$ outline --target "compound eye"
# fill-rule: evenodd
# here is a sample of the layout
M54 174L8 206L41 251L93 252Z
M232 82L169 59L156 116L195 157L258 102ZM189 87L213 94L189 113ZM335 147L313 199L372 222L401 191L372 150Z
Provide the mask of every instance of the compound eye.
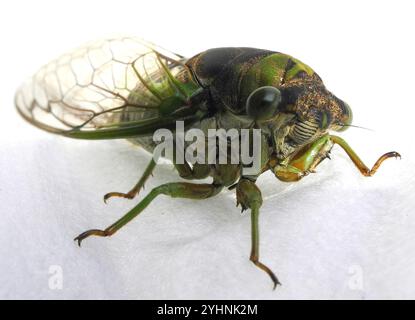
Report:
M255 120L264 121L268 120L274 117L278 112L278 107L281 102L281 94L280 90L274 87L270 86L265 86L257 89L252 92L249 96L247 100L246 106L246 110L247 114Z
M342 115L342 125L340 129L336 130L337 131L345 131L352 122L353 120L353 115L352 111L350 107L347 103L343 102L342 107L343 114Z

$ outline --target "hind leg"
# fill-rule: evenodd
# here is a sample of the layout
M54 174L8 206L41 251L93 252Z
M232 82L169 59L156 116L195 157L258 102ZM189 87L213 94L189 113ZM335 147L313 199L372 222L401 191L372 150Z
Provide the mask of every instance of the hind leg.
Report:
M138 215L159 195L166 195L174 198L205 199L211 197L219 193L223 189L222 185L206 184L198 184L182 182L177 183L169 183L161 185L151 190L147 196L125 215L117 221L105 229L104 230L92 229L84 232L74 239L80 245L83 240L91 235L103 237L111 236L113 234Z
M126 193L116 192L111 192L104 195L104 202L106 203L109 198L114 197L120 197L128 199L133 199L139 192L144 186L145 183L153 171L156 166L156 162L152 159L151 160L147 167L145 171L137 183L130 191Z
M192 168L186 161L184 164L177 164L174 160L174 165L179 174L182 178L190 180L199 179L203 179L209 176L210 172L209 166L205 164L200 164L196 163ZM156 162L152 159L148 165L145 171L137 183L130 191L126 193L118 192L111 192L104 195L104 202L107 203L107 200L112 197L121 197L127 199L132 199L138 194L153 171L156 166Z

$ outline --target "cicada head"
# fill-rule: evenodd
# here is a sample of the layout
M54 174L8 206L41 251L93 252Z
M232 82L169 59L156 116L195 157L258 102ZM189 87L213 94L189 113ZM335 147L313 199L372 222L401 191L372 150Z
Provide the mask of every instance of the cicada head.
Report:
M352 120L352 113L348 104L338 98L331 93L323 86L308 86L299 90L295 88L285 90L286 101L285 106L285 111L294 113L298 121L304 121L311 122L317 125L321 133L324 133L328 130L340 131L350 125ZM287 94L295 96L287 99Z
M330 130L339 131L345 130L352 123L352 113L348 104L338 98L331 93L321 84L310 84L303 86L295 86L281 89L281 102L279 109L281 115L285 115L287 120L283 125L278 127L274 133L274 139L276 146L276 151L278 158L283 159L287 158L298 151L304 146L314 141L324 135Z

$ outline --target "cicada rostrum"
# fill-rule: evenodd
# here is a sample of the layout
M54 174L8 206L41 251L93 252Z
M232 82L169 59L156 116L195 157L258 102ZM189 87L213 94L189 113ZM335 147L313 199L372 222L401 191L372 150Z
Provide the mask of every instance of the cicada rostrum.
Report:
M259 150L260 166L256 173L245 174L243 161L230 161L230 156L220 163L178 161L174 149L172 161L180 177L192 181L212 177L212 183L171 182L155 187L132 209L116 222L103 230L95 229L85 231L74 239L79 243L89 236L111 236L140 213L159 195L192 199L203 199L215 196L225 188L236 189L237 204L251 212L252 240L251 261L270 276L275 288L279 282L274 273L259 260L259 211L262 204L261 192L255 182L258 176L269 170L281 181L289 182L298 181L316 168L329 154L335 143L342 148L364 176L372 176L385 159L401 156L396 152L389 152L381 156L370 170L345 141L329 132L346 130L352 124L352 114L350 107L326 89L321 79L310 67L291 56L273 51L251 48L219 48L207 50L189 59L140 40L127 37L94 42L62 56L43 67L17 91L15 102L19 113L28 121L41 129L67 137L83 139L115 139L126 138L152 152L159 145L152 135L161 128L175 131L178 122L182 122L186 133L193 129L199 129L203 134L212 129L260 131ZM112 197L135 198L157 165L153 157L136 185L128 193L112 192L104 196L105 201ZM178 149L177 137L173 137L173 148Z

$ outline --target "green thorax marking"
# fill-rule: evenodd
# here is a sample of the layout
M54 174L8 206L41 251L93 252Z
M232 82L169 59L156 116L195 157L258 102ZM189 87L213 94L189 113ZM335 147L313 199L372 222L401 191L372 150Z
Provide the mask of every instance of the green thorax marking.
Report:
M246 99L252 91L262 86L273 86L279 88L300 76L306 76L311 77L314 75L314 71L310 67L298 60L288 55L280 53L273 53L259 60L249 68L243 77L242 77L239 89L240 98L239 102L243 104Z
M260 60L250 68L243 80L243 83L260 86L272 86L279 87L284 83L296 78L301 73L305 73L309 76L313 76L314 72L310 67L298 60L288 55L280 53L274 53Z
M285 75L285 82L289 81L297 77L300 73L304 73L305 72L309 77L313 76L314 72L312 68L300 61L290 56L290 60L293 62L290 68L287 68Z

